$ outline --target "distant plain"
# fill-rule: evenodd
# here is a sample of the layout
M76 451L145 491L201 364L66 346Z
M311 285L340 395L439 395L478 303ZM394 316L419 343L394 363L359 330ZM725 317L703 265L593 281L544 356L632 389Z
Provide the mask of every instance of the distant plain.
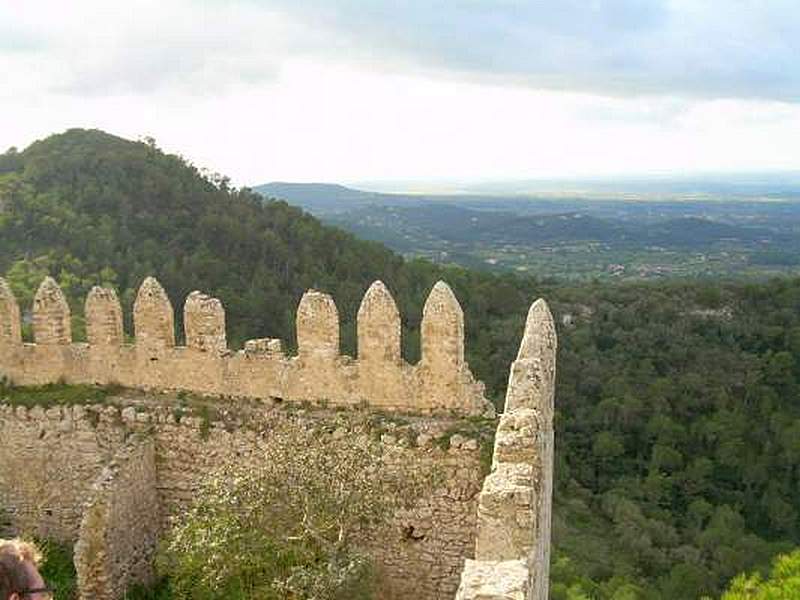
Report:
M367 191L332 184L270 183L253 188L259 193L300 206L327 223L343 228L362 238L379 241L407 257L423 257L441 264L452 264L498 272L508 271L569 280L594 279L638 280L671 277L759 277L800 272L800 176L791 173L778 175L735 175L700 178L668 178L503 183L466 186L440 186L436 192L410 193Z

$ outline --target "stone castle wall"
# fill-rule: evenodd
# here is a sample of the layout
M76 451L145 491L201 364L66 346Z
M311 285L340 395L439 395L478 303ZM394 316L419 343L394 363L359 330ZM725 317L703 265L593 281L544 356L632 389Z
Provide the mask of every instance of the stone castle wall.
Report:
M154 562L161 525L159 517L161 504L157 490L157 476L155 442L152 436L135 435L119 450L94 484L90 498L85 506L75 550L74 562L76 567L81 600L93 600L97 598L123 598L133 583L150 584L155 580Z
M88 343L73 343L70 322L70 309L55 280L48 278L40 285L33 304L34 343L22 343L19 307L7 284L0 278L0 373L19 385L35 385L61 381L69 383L110 384L155 391L186 391L205 395L320 402L338 406L365 406L410 412L479 415L491 410L481 383L475 380L464 358L464 314L450 288L441 281L434 286L424 307L422 323L422 357L418 365L408 365L400 355L400 316L391 294L381 282L376 282L367 290L358 313L358 360L339 354L339 316L332 297L312 289L302 297L296 313L298 356L286 356L278 339L249 340L242 351L229 351L226 339L224 310L219 300L195 291L189 295L184 305L186 347L175 346L174 313L169 299L158 281L149 277L141 284L134 307L135 344L124 344L122 310L114 290L94 287L86 298L85 311Z
M113 401L118 404L27 409L0 404L0 506L8 508L15 531L76 544L76 560L83 597L120 598L122 586L151 577L142 560L153 549L153 524L160 535L170 526L170 520L193 502L203 478L231 462L257 465L288 421L317 428L336 438L346 439L354 423L365 415L358 411L312 411L288 406L242 409L227 404L226 417L210 418L199 409L181 409L173 402L145 394L141 397L121 397ZM400 419L376 415L376 434L393 463L418 473L436 469L435 485L420 496L413 509L396 514L387 533L366 543L384 576L385 600L404 598L442 600L454 597L465 556L472 556L476 538L477 502L482 480L481 447L477 439L457 433L462 420L427 417Z
M121 307L114 291L95 287L86 299L87 343L72 343L69 308L61 290L49 277L36 294L33 309L34 344L22 342L19 307L5 282L0 278L0 373L20 385L56 382L110 384L153 391L186 391L230 399L207 403L231 418L215 421L202 413L183 416L156 396L119 398L121 406L77 406L46 409L0 406L0 499L17 530L78 542L76 555L83 586L102 597L119 597L120 589L108 587L110 581L132 582L150 577L147 569L133 557L151 552L153 535L148 528L125 529L156 513L159 533L194 499L203 477L231 461L258 464L282 420L298 420L346 439L349 417L364 411L298 411L293 404L239 402L236 398L284 400L342 407L417 413L402 424L390 420L380 440L401 465L422 471L436 466L444 478L420 497L413 510L394 515L390 534L368 545L386 579L385 600L401 598L479 600L546 600L548 592L551 503L553 476L553 408L556 338L552 315L542 299L531 305L518 355L511 367L505 410L498 422L490 474L483 481L479 442L452 432L468 423L463 416L491 413L480 383L475 381L464 359L463 311L446 283L436 283L425 305L422 322L422 359L412 367L400 357L400 317L391 295L380 281L370 286L358 312L358 360L340 355L338 314L332 298L314 290L304 294L297 311L298 356L286 356L278 339L250 340L240 352L227 349L224 309L218 300L194 291L183 306L187 346L175 347L174 312L162 287L150 277L141 286L134 308L135 344L125 344ZM146 500L139 510L137 493ZM236 406L250 406L243 414Z
M126 432L117 426L120 421L119 412L112 407L81 406L44 408L2 405L0 409L0 508L6 511L17 531L63 541L76 540L83 515L83 504L91 496L92 486L124 441Z
M491 472L486 478L479 496L475 559L466 561L456 600L547 600L549 596L550 541L554 450L553 417L556 356L556 333L551 313L542 299L532 305L527 318L525 333L516 359L511 368L504 412L500 417L496 435Z

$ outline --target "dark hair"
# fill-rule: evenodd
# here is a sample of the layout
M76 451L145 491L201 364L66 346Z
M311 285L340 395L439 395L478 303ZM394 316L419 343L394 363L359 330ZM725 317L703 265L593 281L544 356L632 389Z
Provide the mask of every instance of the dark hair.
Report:
M34 566L38 565L41 559L41 554L34 544L19 539L7 540L0 539L0 600L8 600L12 593L29 588L32 584L30 572L24 564L29 563Z

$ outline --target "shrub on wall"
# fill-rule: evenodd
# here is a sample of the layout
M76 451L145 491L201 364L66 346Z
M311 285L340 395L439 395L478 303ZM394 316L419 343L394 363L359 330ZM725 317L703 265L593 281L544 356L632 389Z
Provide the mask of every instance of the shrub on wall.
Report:
M362 424L343 434L333 435L298 424L281 425L280 430L271 432L269 443L257 465L231 464L207 479L194 507L179 517L159 561L161 572L168 575L174 598L210 599L214 598L352 600L372 598L377 581L369 558L358 549L365 536L378 536L392 514L417 496L415 488L424 484L421 474L406 472L396 462L389 467L386 452Z

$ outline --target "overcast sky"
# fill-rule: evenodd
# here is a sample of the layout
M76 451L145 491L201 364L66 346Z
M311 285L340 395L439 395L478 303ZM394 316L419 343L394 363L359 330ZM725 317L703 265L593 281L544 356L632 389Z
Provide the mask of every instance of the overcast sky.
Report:
M151 135L163 149L182 154L199 166L230 175L238 186L269 181L476 180L678 172L800 169L800 4L795 0L341 0L96 0L0 0L0 148L23 147L38 138L73 127L95 127L132 139Z

